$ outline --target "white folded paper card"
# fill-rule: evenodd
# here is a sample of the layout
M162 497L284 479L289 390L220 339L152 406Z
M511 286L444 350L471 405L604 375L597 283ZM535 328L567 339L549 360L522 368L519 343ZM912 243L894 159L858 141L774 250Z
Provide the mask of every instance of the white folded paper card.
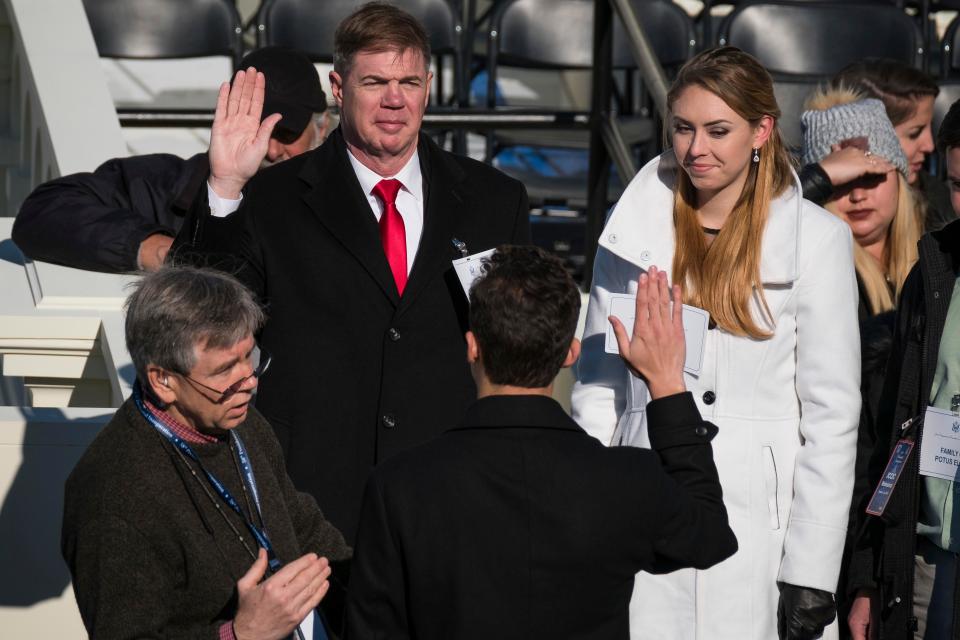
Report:
M452 262L459 280L468 299L470 290L473 283L483 272L484 265L483 259L493 254L497 249L489 249L489 250L463 257Z
M685 335L686 354L685 358L684 371L691 374L698 375L702 368L705 339L709 325L709 313L703 309L683 304L682 319ZM607 315L617 317L621 321L628 332L632 333L635 318L636 298L635 294L611 294ZM619 350L612 325L608 325L606 334L605 351L610 354L618 354Z
M948 411L929 406L925 412L920 455L919 474L952 481L960 481L960 416Z

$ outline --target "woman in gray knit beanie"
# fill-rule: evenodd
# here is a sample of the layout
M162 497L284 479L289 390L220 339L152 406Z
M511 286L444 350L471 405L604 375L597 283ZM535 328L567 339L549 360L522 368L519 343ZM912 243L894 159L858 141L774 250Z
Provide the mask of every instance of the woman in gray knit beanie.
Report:
M824 204L825 208L847 222L850 226L857 244L854 255L861 300L860 313L861 321L868 317L894 308L897 296L911 267L917 259L916 245L922 230L922 208L914 191L908 187L909 164L881 101L867 97L856 89L841 87L818 90L807 102L808 109L801 116L803 135L803 163L810 165L851 146L866 160L891 166L887 172L862 176L838 187Z

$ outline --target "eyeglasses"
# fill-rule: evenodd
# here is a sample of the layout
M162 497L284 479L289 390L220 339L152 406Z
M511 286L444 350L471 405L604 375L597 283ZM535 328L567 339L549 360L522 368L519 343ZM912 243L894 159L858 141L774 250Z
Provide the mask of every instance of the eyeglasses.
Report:
M224 402L238 392L249 379L254 378L259 379L268 369L272 361L272 356L267 352L261 348L260 351L260 360L258 365L252 373L238 380L222 391L204 384L196 380L185 374L181 374L185 379L208 390L219 394L219 399L210 401L219 404Z

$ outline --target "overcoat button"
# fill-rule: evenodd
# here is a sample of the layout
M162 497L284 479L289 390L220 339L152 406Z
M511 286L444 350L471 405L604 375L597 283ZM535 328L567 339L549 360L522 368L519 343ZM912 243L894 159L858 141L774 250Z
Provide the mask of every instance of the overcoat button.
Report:
M618 239L617 235L613 233L612 233L608 235L608 241L612 244L613 244L617 243Z
M399 331L395 328L391 327L388 331L388 335L391 340L395 342L399 340L401 336Z
M649 262L651 258L651 254L650 251L644 250L640 255L641 261L648 262Z
M397 420L393 415L389 414L384 414L382 417L382 423L385 428L392 429L397 426Z
M705 404L710 405L715 402L716 396L713 391L707 391L703 394L702 399Z
M704 426L700 425L702 426L699 426L695 429L695 433L697 436L704 437L708 435L708 429Z

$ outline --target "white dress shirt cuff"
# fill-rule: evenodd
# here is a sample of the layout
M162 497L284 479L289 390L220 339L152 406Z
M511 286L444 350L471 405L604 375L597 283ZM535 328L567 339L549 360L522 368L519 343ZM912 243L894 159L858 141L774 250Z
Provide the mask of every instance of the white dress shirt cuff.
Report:
M242 192L238 199L230 199L222 198L213 190L208 181L207 186L208 200L211 214L215 217L225 217L236 211L239 207L243 198Z

